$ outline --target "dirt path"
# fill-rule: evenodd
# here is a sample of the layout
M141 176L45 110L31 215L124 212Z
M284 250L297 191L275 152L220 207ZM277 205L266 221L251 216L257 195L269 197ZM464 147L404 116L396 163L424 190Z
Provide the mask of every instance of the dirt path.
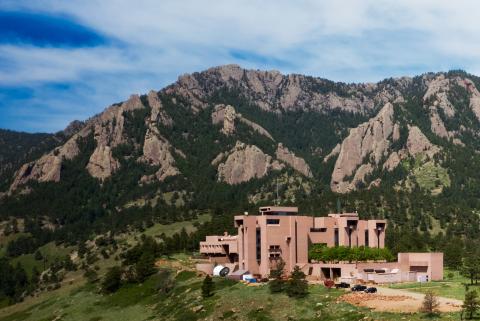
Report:
M394 312L418 312L424 299L424 294L401 289L394 289L381 287L377 287L378 291L376 294L367 294L362 292L358 293L348 293L342 296L341 300L360 306L368 307L377 311ZM463 302L460 300L442 297L438 297L440 305L439 310L442 312L448 312L459 311Z

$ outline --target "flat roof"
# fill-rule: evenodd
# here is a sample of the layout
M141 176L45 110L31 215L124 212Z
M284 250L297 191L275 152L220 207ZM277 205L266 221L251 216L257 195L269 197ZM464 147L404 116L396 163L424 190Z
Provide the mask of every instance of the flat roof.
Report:
M260 212L291 212L298 213L298 207L294 207L278 206L263 206L265 207L260 207Z

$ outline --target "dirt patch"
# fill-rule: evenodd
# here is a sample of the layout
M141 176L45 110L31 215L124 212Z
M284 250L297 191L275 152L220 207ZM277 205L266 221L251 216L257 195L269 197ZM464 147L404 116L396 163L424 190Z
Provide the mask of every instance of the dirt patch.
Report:
M422 304L424 298L423 294L413 293L405 291L392 291L389 288L388 291L381 291L385 289L379 289L379 293L375 294L359 292L347 293L339 297L337 301L346 302L358 306L367 307L377 311L388 312L396 312L411 313L418 312ZM459 311L461 308L461 301L441 297L439 300L440 303L439 312L450 312Z

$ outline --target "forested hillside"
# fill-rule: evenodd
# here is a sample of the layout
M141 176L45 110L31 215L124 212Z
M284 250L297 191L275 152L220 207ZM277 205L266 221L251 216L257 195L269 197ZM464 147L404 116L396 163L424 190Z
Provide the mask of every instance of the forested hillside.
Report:
M445 250L447 264L454 265L461 259L465 242L479 237L478 217L480 180L480 107L479 78L461 71L427 74L411 78L388 79L376 84L346 84L300 75L282 75L278 72L246 70L230 65L179 77L177 82L161 90L133 96L126 101L109 107L63 138L51 135L31 135L2 131L0 156L3 197L0 201L1 228L11 233L14 224L21 237L12 239L7 248L9 257L35 252L37 248L52 241L67 246L79 246L96 234L124 232L132 228L141 230L156 223L167 223L195 219L199 213L210 213L213 220L199 226L195 232L165 237L169 250L182 249L194 250L198 241L207 233L220 233L233 228L232 215L245 211L255 212L260 205L275 203L277 186L280 204L297 204L302 213L319 216L335 211L357 211L361 217L380 217L389 219L387 242L393 252L412 250Z

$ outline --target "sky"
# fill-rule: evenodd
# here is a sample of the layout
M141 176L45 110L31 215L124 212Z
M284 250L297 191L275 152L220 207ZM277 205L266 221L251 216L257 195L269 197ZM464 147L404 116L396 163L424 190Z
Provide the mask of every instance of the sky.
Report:
M234 63L246 68L306 74L346 82L375 82L389 77L412 76L431 71L447 71L453 69L462 69L480 76L480 1L406 0L399 1L363 0L304 1L266 0L259 1L159 0L0 0L0 128L31 132L54 132L64 129L73 119L85 120L112 104L127 99L131 93L143 94L152 89L158 90L175 81L179 75L204 70L213 66Z

